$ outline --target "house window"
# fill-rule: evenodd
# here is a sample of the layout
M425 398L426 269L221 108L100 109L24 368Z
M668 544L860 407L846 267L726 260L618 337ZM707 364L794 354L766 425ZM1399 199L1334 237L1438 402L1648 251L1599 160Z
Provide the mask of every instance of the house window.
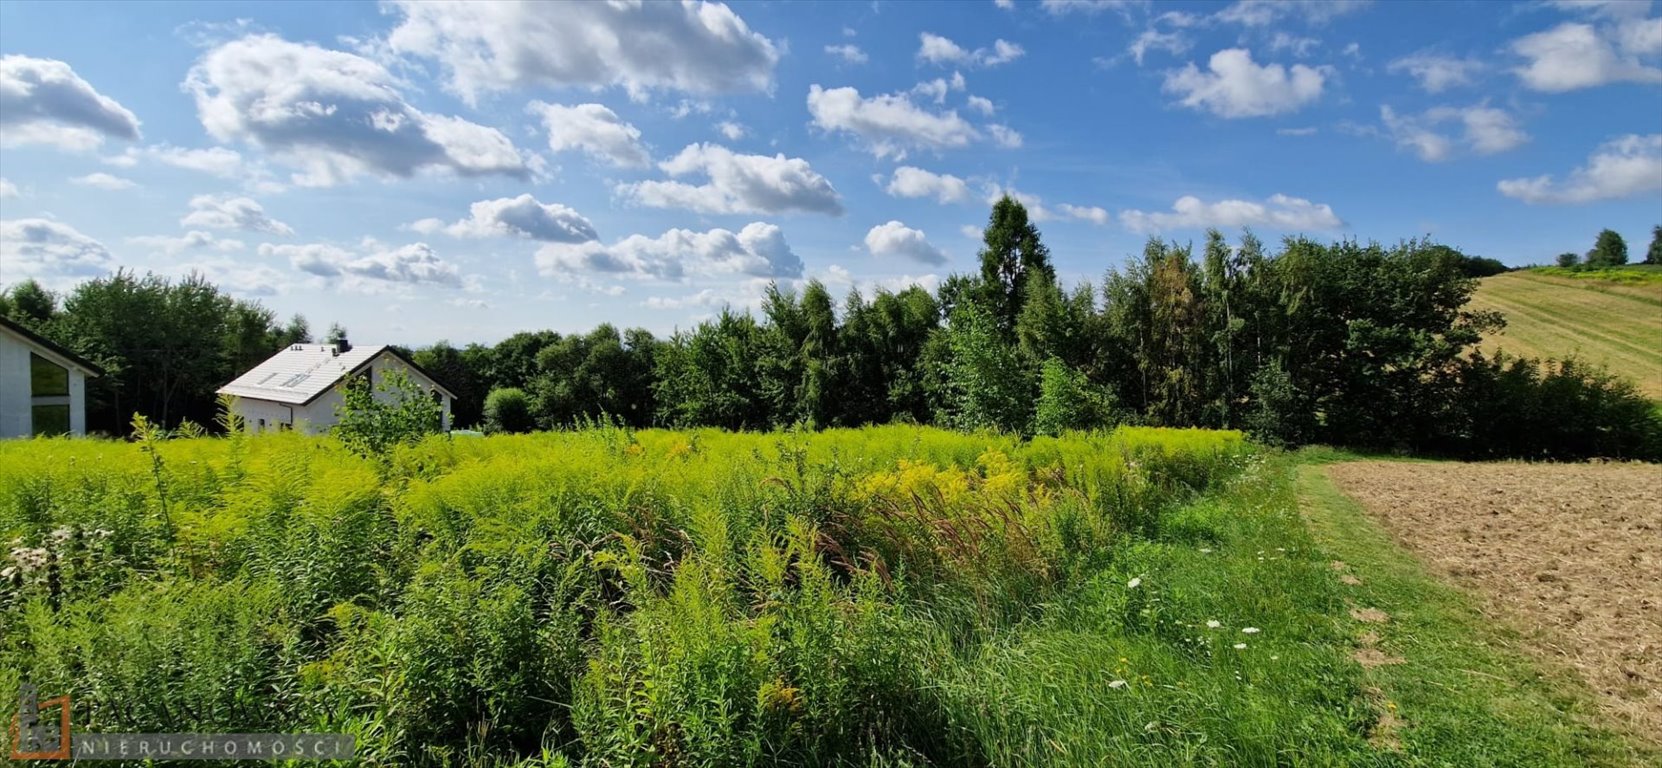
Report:
M70 433L70 407L66 404L59 405L35 405L31 407L32 427L33 434L37 436L56 436Z
M69 396L69 375L68 370L35 353L31 353L31 393L33 397L54 396Z
M38 436L52 436L66 434L71 431L70 419L69 370L37 354L31 352L30 365L31 397L31 433Z

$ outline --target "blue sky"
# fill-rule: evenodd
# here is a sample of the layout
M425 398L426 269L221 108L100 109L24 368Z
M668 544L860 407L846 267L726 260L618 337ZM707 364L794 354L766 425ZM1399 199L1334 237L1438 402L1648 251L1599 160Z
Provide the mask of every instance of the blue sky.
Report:
M767 283L820 279L836 292L923 283L972 270L989 199L1008 190L1029 204L1065 280L1097 280L1153 236L1198 241L1206 228L1390 241L1423 235L1512 264L1545 263L1564 250L1586 251L1600 228L1618 229L1640 253L1662 217L1662 12L1648 2L1288 3L989 2L659 4L315 3L0 3L0 284L33 276L56 288L120 267L178 275L193 269L286 315L303 312L318 330L338 320L363 342L495 341L519 329L583 330L603 321L668 333L729 306L751 307Z

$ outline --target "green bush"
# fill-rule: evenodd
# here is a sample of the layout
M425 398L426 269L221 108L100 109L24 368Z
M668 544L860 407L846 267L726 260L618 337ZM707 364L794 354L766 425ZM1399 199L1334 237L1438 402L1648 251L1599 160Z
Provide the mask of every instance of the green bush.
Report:
M531 412L530 400L526 393L518 388L509 387L492 390L486 398L484 405L484 428L487 433L519 433L528 432L535 428L535 422Z
M394 370L383 373L380 381L372 388L366 379L353 376L347 383L342 404L337 408L337 423L331 431L353 451L364 457L385 457L393 446L417 441L425 435L438 432L441 426L442 410L436 399L421 389L404 372Z
M1662 460L1662 420L1653 403L1637 392L1632 383L1575 360L1554 361L1512 357L1500 352L1492 358L1478 355L1463 366L1454 418L1443 421L1446 431L1428 449L1465 455L1566 460L1593 458Z

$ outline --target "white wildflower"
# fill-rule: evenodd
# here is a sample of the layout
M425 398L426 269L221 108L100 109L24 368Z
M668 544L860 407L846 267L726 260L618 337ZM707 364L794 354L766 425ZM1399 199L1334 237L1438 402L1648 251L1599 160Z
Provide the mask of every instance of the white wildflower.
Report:
M1220 621L1216 620L1208 620L1205 625L1210 629L1217 629L1222 626Z
M1141 582L1141 577L1135 577L1127 583L1127 588L1134 589L1140 586Z
M1243 642L1241 643L1236 643L1233 647L1238 650L1242 650L1247 648L1247 644Z
M1256 634L1260 632L1260 629L1255 627L1246 627L1241 630L1243 634Z

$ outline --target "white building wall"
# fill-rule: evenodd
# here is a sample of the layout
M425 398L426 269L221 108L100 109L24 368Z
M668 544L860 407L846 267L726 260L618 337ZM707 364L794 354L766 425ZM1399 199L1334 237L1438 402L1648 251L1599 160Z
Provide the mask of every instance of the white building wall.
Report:
M30 347L8 332L0 331L0 438L11 437L28 437L31 433Z
M70 423L71 434L79 436L86 434L86 408L85 403L86 377L84 372L76 368L69 368Z

